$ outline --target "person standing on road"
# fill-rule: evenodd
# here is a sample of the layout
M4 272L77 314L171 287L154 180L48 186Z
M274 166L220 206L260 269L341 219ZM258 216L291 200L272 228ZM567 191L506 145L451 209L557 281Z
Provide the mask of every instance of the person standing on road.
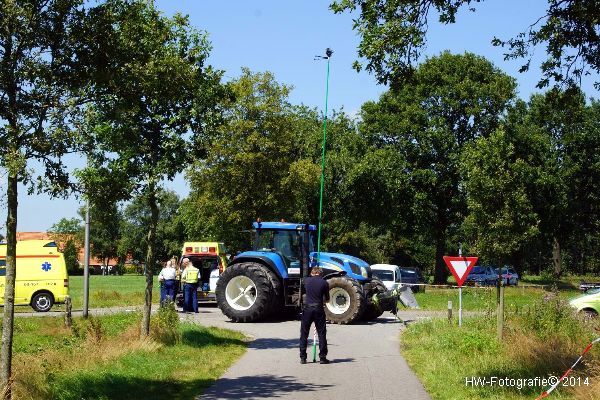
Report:
M171 260L171 265L175 268L176 274L175 282L174 295L173 299L175 300L179 292L181 292L181 270L176 256L173 256Z
M306 299L303 306L300 333L300 360L302 364L306 364L307 356L307 342L311 324L314 322L317 331L319 343L319 355L321 364L327 364L330 362L326 357L328 352L326 336L326 321L324 307L324 301L329 302L329 285L322 277L322 269L317 266L311 269L311 276L304 280L304 285L306 292Z
M174 301L175 295L176 271L172 264L172 263L169 259L166 264L164 268L160 272L158 278L161 285L160 301L161 307L165 301Z
M184 258L182 262L184 269L182 272L181 278L184 283L184 299L183 312L192 312L198 313L197 290L200 277L200 270L193 265L188 258Z

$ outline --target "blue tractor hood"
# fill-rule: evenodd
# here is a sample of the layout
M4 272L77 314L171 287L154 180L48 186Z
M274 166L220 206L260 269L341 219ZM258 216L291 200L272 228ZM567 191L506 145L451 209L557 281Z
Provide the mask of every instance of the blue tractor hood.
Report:
M367 262L359 258L350 255L339 253L320 252L319 265L324 271L324 275L332 272L345 271L347 276L360 281L370 279L372 278L371 268ZM317 256L317 252L313 252L310 254L312 266L316 265Z

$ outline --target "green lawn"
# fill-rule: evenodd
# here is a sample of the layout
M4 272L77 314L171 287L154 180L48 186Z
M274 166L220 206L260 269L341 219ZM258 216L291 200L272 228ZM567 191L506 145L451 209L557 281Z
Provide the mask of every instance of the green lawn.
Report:
M455 288L450 289L429 287L423 292L414 293L421 308L425 310L446 310L448 306L448 300L452 301L453 311L457 312L459 305L459 290ZM495 310L497 302L497 292L495 287L463 287L462 292L463 311L491 311ZM504 287L505 299L505 308L510 311L532 304L543 297L548 291L541 288L529 287ZM561 297L569 299L581 294L580 291L573 289L559 291Z
M89 286L89 308L102 308L124 306L140 306L144 304L145 276L137 275L126 275L118 276L110 275L106 276L98 275L91 275ZM81 310L83 307L83 276L69 276L69 293L72 299L73 310ZM153 293L152 300L154 304L159 304L160 288L156 275L153 282ZM16 307L15 311L19 313L33 311L30 306L24 306L20 307ZM53 306L52 311L60 311L64 310L64 305L59 304Z
M572 276L568 275L557 282L548 280L535 276L525 276L520 281L518 286L505 286L505 305L507 310L515 310L530 305L552 291L557 290L560 297L567 300L582 294L577 285L582 281L600 281L600 278L591 276ZM452 301L453 311L457 312L459 304L459 292L458 288L427 287L425 292L416 292L415 296L421 308L425 310L447 310L448 301ZM478 287L464 286L462 299L464 311L492 311L496 309L497 299L496 287ZM454 277L449 277L448 284L455 284Z
M144 304L145 276L133 275L113 276L91 275L89 285L89 308L98 308L118 306L131 306ZM72 276L69 278L70 290L70 295L72 299L74 309L81 309L83 306L83 276ZM159 298L159 283L155 275L153 286L153 303L158 304Z
M207 328L188 323L179 324L180 341L173 345L166 345L153 340L140 340L138 335L141 316L135 312L98 317L88 321L76 319L74 329L65 328L61 318L16 318L15 327L14 358L15 400L44 399L164 399L189 399L194 398L210 385L246 351L242 333L216 328Z

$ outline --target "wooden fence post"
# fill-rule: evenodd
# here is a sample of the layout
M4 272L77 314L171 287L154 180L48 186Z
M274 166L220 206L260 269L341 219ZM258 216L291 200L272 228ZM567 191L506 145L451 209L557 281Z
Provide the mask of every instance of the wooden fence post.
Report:
M71 328L72 326L72 302L70 296L66 296L65 301L65 314L64 319L66 327Z

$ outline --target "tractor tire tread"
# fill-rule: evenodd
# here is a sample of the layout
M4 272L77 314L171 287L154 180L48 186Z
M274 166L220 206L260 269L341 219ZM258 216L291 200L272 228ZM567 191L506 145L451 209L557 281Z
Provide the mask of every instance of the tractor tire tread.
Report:
M356 280L343 277L335 277L328 280L330 291L332 287L343 287L351 297L351 304L348 310L344 314L338 315L332 313L327 306L325 308L326 318L329 322L339 324L349 324L358 321L361 317L366 306L366 299L364 295L363 287Z

